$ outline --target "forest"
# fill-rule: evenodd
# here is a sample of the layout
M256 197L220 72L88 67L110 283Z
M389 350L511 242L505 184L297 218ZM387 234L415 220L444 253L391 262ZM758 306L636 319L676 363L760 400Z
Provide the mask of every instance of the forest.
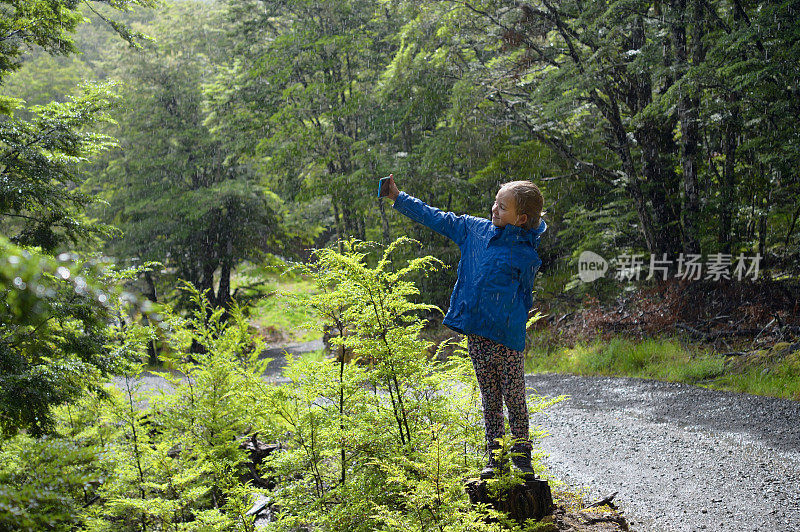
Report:
M545 530L535 522L518 523L497 510L469 505L461 480L484 461L479 394L463 339L442 328L460 256L458 245L395 212L389 201L376 198L377 180L392 173L400 189L441 210L487 218L499 186L513 180L532 180L543 193L546 223L527 334L526 371L616 374L661 378L800 401L800 2L745 0L173 0L0 0L0 453L0 530L256 530L255 496L270 497L275 512L266 530ZM290 357L283 372L291 387L264 380L266 347L326 337L326 354ZM280 450L248 467L248 442L279 442ZM144 374L163 377L170 393L141 390ZM529 396L529 410L542 412L565 398ZM674 361L643 352L676 350ZM628 355L605 356L609 344ZM535 455L537 474L547 473Z

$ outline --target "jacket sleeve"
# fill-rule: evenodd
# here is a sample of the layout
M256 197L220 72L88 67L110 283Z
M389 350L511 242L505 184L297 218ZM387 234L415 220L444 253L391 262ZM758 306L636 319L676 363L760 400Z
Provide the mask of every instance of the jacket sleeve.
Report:
M464 215L458 216L451 212L444 212L436 208L429 206L420 200L402 192L392 205L396 210L413 220L452 240L460 247L466 241L468 230L468 216Z
M529 270L523 279L523 302L526 309L530 310L533 306L534 303L533 298L533 289L536 276L541 265L541 261L537 256L537 260L530 266Z

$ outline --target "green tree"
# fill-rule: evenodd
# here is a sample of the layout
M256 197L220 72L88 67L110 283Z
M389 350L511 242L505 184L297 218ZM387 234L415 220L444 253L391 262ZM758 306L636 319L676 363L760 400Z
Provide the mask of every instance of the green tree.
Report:
M21 428L36 436L41 436L52 428L51 406L75 400L87 389L100 392L100 380L119 368L125 354L110 352L104 347L111 341L106 325L112 318L114 296L108 283L97 282L102 275L92 263L73 262L68 256L57 259L18 247L0 236L0 290L4 302L0 307L0 432L3 437L15 434Z
M425 274L441 266L439 260L429 256L405 262L392 258L400 248L413 242L402 237L387 247L372 268L366 262L374 244L354 241L343 243L343 253L330 249L317 250L314 263L302 269L313 277L320 293L292 298L313 308L319 319L313 325L320 328L332 327L342 333L332 339L335 358L318 362L298 360L285 370L294 386L265 387L265 405L274 421L289 434L286 453L275 454L270 463L284 480L274 494L280 509L275 529L288 530L310 525L321 530L478 530L484 514L471 507L463 489L463 478L477 471L485 443L478 416L479 392L468 357L457 356L441 364L427 354L430 344L419 337L424 322L419 313L430 310L430 305L411 302L420 292L410 279L415 272ZM538 411L559 400L534 400L530 410ZM535 431L534 439L544 436L541 431Z
M790 35L796 33L796 7L792 3L675 1L671 2L560 2L513 3L498 1L434 3L428 9L441 13L452 8L449 17L441 17L440 32L449 32L462 47L473 52L460 64L480 103L501 105L515 125L527 129L522 139L536 142L567 163L567 175L588 183L585 192L598 191L597 198L610 198L622 191L636 214L641 238L627 244L654 252L690 252L747 249L757 234L759 251L767 251L768 219L787 244L795 230L796 208L785 203L786 195L797 189L796 176L784 170L783 164L794 165L795 141L785 136L795 129L788 121L796 121L796 72L780 67L793 54ZM579 206L590 200L581 192Z
M213 70L213 56L220 47L221 33L215 8L207 3L184 2L165 10L158 22L148 30L159 42L143 51L122 51L117 61L117 73L124 81L123 97L126 103L114 133L119 138L120 150L113 152L90 184L109 204L97 214L123 231L123 236L111 243L110 250L119 256L161 261L175 276L190 281L203 291L209 290L213 305L229 306L231 302L231 276L235 266L245 260L258 260L264 253L278 249L285 236L280 223L281 201L259 182L251 166L232 160L224 145L205 127L201 86L204 77Z
M110 84L86 84L71 98L27 108L29 119L16 116L23 103L18 99L0 95L0 258L0 288L4 302L0 309L0 427L3 439L23 428L38 438L52 429L52 406L73 401L88 389L100 393L99 380L115 370L127 353L110 351L108 324L113 318L115 299L112 277L98 263L67 254L56 258L50 254L67 242L77 245L109 234L109 227L94 223L83 212L91 198L76 189L83 178L78 165L114 143L112 138L96 132L115 98ZM28 49L37 46L52 56L75 54L73 32L83 18L74 1L7 1L0 3L4 15L0 21L0 84L19 67ZM88 3L107 4L119 9L153 5L151 0ZM139 40L136 33L108 18L114 29L133 45Z
M75 188L82 180L76 164L109 146L111 139L89 129L107 118L106 114L113 99L109 85L86 85L70 101L49 103L28 109L31 120L14 117L24 102L16 98L0 95L0 172L3 182L0 192L0 230L18 243L53 248L65 239L74 241L90 232L102 231L102 227L94 227L82 213L90 198L78 192ZM0 23L0 83L19 68L28 48L37 46L50 55L69 55L77 52L72 35L83 18L76 1L2 1L4 15ZM88 4L111 4L117 9L154 5L154 0L125 0L121 2L97 1ZM112 19L106 19L130 44L136 44L140 36Z
M208 121L213 130L229 137L238 136L243 139L238 148L240 156L260 161L275 190L289 201L323 195L330 200L337 236L353 235L364 238L367 230L366 214L375 208L374 181L380 170L382 154L373 144L375 131L380 124L380 111L374 97L378 79L392 45L385 39L399 19L391 10L382 8L379 2L363 0L312 3L301 1L284 2L235 0L228 3L228 16L233 34L239 38L233 52L239 59L222 71L206 91L212 113Z

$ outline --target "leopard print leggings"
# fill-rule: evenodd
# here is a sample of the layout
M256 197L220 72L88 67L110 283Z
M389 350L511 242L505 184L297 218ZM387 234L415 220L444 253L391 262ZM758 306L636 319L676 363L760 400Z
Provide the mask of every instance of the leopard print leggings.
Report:
M513 437L529 445L529 416L527 407L524 374L524 355L522 351L514 350L496 342L479 336L468 335L468 351L473 364L481 393L484 416L487 444L493 443L495 439L503 436L505 432L504 426L503 403L504 399L508 411L509 425Z

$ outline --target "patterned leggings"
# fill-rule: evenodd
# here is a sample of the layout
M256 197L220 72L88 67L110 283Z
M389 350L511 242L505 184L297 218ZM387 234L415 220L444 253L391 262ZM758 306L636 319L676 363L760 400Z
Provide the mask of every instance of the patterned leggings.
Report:
M468 335L468 351L474 367L482 398L487 443L492 444L496 438L502 437L505 432L504 428L503 399L508 410L509 424L513 437L529 444L529 416L527 407L524 374L524 355L522 351L516 351L496 342L479 336Z

